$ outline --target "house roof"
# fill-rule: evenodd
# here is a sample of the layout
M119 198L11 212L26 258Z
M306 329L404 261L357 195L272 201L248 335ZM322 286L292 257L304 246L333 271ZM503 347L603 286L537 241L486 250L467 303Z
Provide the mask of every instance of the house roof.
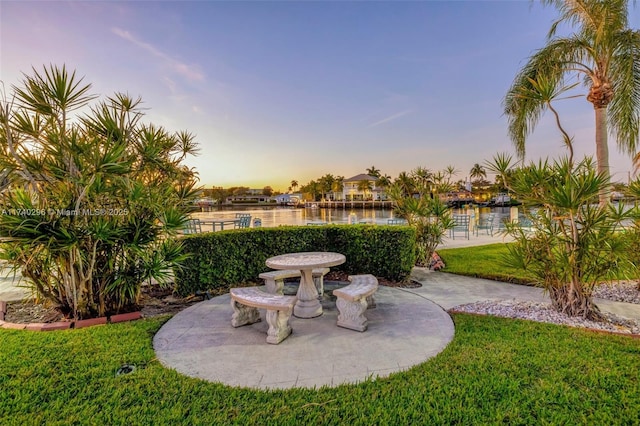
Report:
M375 181L378 179L375 177L370 175L364 174L359 174L348 179L344 179L343 182L350 182L367 180L371 181Z

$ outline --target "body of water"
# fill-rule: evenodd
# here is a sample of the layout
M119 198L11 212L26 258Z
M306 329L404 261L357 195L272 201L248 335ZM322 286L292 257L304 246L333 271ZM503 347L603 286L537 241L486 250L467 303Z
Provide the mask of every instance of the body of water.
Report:
M225 210L202 212L198 212L191 215L194 217L202 220L213 219L227 219L234 218L236 213L241 213L250 214L253 220L257 218L261 219L262 227L276 227L282 225L305 225L310 222L325 222L330 223L345 224L349 223L349 216L354 213L358 221L365 221L382 224L386 224L388 219L395 217L393 211L389 209L352 209L354 210L343 209L303 208L275 207L258 208L254 207L242 208L231 210Z
M275 206L263 207L253 207L239 208L232 210L223 210L200 212L195 213L191 216L202 220L221 219L233 219L236 213L243 213L252 215L252 225L255 218L260 218L263 227L276 227L282 225L306 225L310 222L324 222L338 224L349 224L350 215L355 215L357 222L365 221L369 223L386 224L388 219L397 218L392 209L335 209L313 208L295 208ZM491 212L496 214L500 218L509 218L510 207L499 207L491 208L485 207L479 209L480 217ZM462 213L462 210L453 210L454 213Z

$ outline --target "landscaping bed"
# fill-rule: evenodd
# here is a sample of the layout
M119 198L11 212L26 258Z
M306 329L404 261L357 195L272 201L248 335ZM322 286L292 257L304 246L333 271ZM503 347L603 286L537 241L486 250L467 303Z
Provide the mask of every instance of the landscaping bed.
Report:
M143 286L139 309L143 317L150 317L168 314L172 315L204 299L205 295L190 295L182 298L170 288L162 289L156 286ZM51 323L64 320L64 316L55 307L37 304L32 301L8 302L5 321L18 324L41 323ZM422 286L417 281L397 282L378 277L380 285L392 287L413 288ZM325 276L325 280L331 281L348 282L348 274L343 271L332 271ZM226 293L227 289L220 289L216 291L209 291L207 295L212 297Z
M144 317L149 317L167 314L174 314L189 306L204 299L196 296L180 297L176 296L170 288L162 289L155 287L144 286L140 304L140 311ZM22 301L20 302L8 302L5 317L6 322L21 324L36 323L50 323L65 320L63 314L58 311L55 307L38 304L32 301Z

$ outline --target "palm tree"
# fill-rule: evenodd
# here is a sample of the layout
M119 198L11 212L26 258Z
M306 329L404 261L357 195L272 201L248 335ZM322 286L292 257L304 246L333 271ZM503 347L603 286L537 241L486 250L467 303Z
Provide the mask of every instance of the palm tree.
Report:
M332 191L333 185L335 181L335 177L331 174L326 174L318 180L319 188L322 195L322 199L324 200L325 198L325 194Z
M373 182L369 180L364 179L359 181L358 180L357 186L358 190L363 192L363 200L367 198L367 194L371 192L373 186Z
M320 193L321 192L320 185L317 181L313 180L308 183L308 184L301 187L301 192L309 194L313 202L314 201L318 201L317 197Z
M378 187L383 188L387 188L391 185L392 181L391 180L391 176L387 174L379 176L376 180L374 184Z
M444 172L448 177L449 180L455 175L459 172L453 165L449 165L445 168Z
M474 179L479 180L485 178L486 178L486 172L484 168L480 164L476 163L477 164L474 164L470 171L470 179Z
M505 98L504 105L509 121L509 133L519 155L523 158L525 151L525 140L538 122L542 112L549 104L544 97L522 96L523 92L536 91L535 84L545 80L546 88L556 93L567 86L566 81L573 77L583 77L583 82L589 90L586 99L593 104L595 111L595 133L597 170L609 180L608 125L612 134L616 134L618 149L631 155L636 153L640 131L640 31L628 29L628 0L543 0L543 4L555 6L561 15L549 31L547 44L534 54L516 77ZM556 37L556 29L563 21L576 27L577 31L569 37ZM607 190L599 194L601 204L608 202Z
M366 169L367 174L374 177L380 177L381 171L374 166L370 166L372 167Z
M331 190L335 193L342 193L344 189L344 176L337 176L334 181Z
M416 188L420 194L422 196L430 192L431 186L434 182L434 173L428 169L424 167L418 167L412 171L411 174L415 183Z
M411 196L415 191L415 184L414 180L410 175L403 171L398 176L393 183L398 185L405 197L406 196Z
M456 187L451 180L451 174L446 170L444 171L439 171L432 175L432 184L430 189L430 193L434 196L437 194L441 194L453 191Z
M299 185L297 180L292 180L290 184L292 189L295 191L295 190Z

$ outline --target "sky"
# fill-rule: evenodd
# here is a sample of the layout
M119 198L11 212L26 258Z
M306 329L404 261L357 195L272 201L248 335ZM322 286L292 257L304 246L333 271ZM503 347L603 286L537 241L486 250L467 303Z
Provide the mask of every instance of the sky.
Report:
M475 163L482 164L500 152L515 153L508 137L502 102L518 70L537 49L544 46L548 29L556 16L555 9L524 1L13 1L0 0L0 78L6 91L22 80L23 76L50 64L67 66L92 84L92 93L105 97L121 91L144 100L145 120L173 131L187 130L195 135L202 152L186 161L197 170L203 186L271 188L285 193L293 180L303 185L328 173L349 178L373 166L392 177L422 166L437 172L452 164L459 172L455 179L465 179ZM592 105L583 97L556 103L565 129L575 138L576 156L595 155L594 114ZM562 140L550 114L545 115L527 142L526 160L565 155ZM610 138L610 161L613 180L626 182L632 167L631 159L617 151L615 141ZM640 28L640 5L629 16L632 28Z

